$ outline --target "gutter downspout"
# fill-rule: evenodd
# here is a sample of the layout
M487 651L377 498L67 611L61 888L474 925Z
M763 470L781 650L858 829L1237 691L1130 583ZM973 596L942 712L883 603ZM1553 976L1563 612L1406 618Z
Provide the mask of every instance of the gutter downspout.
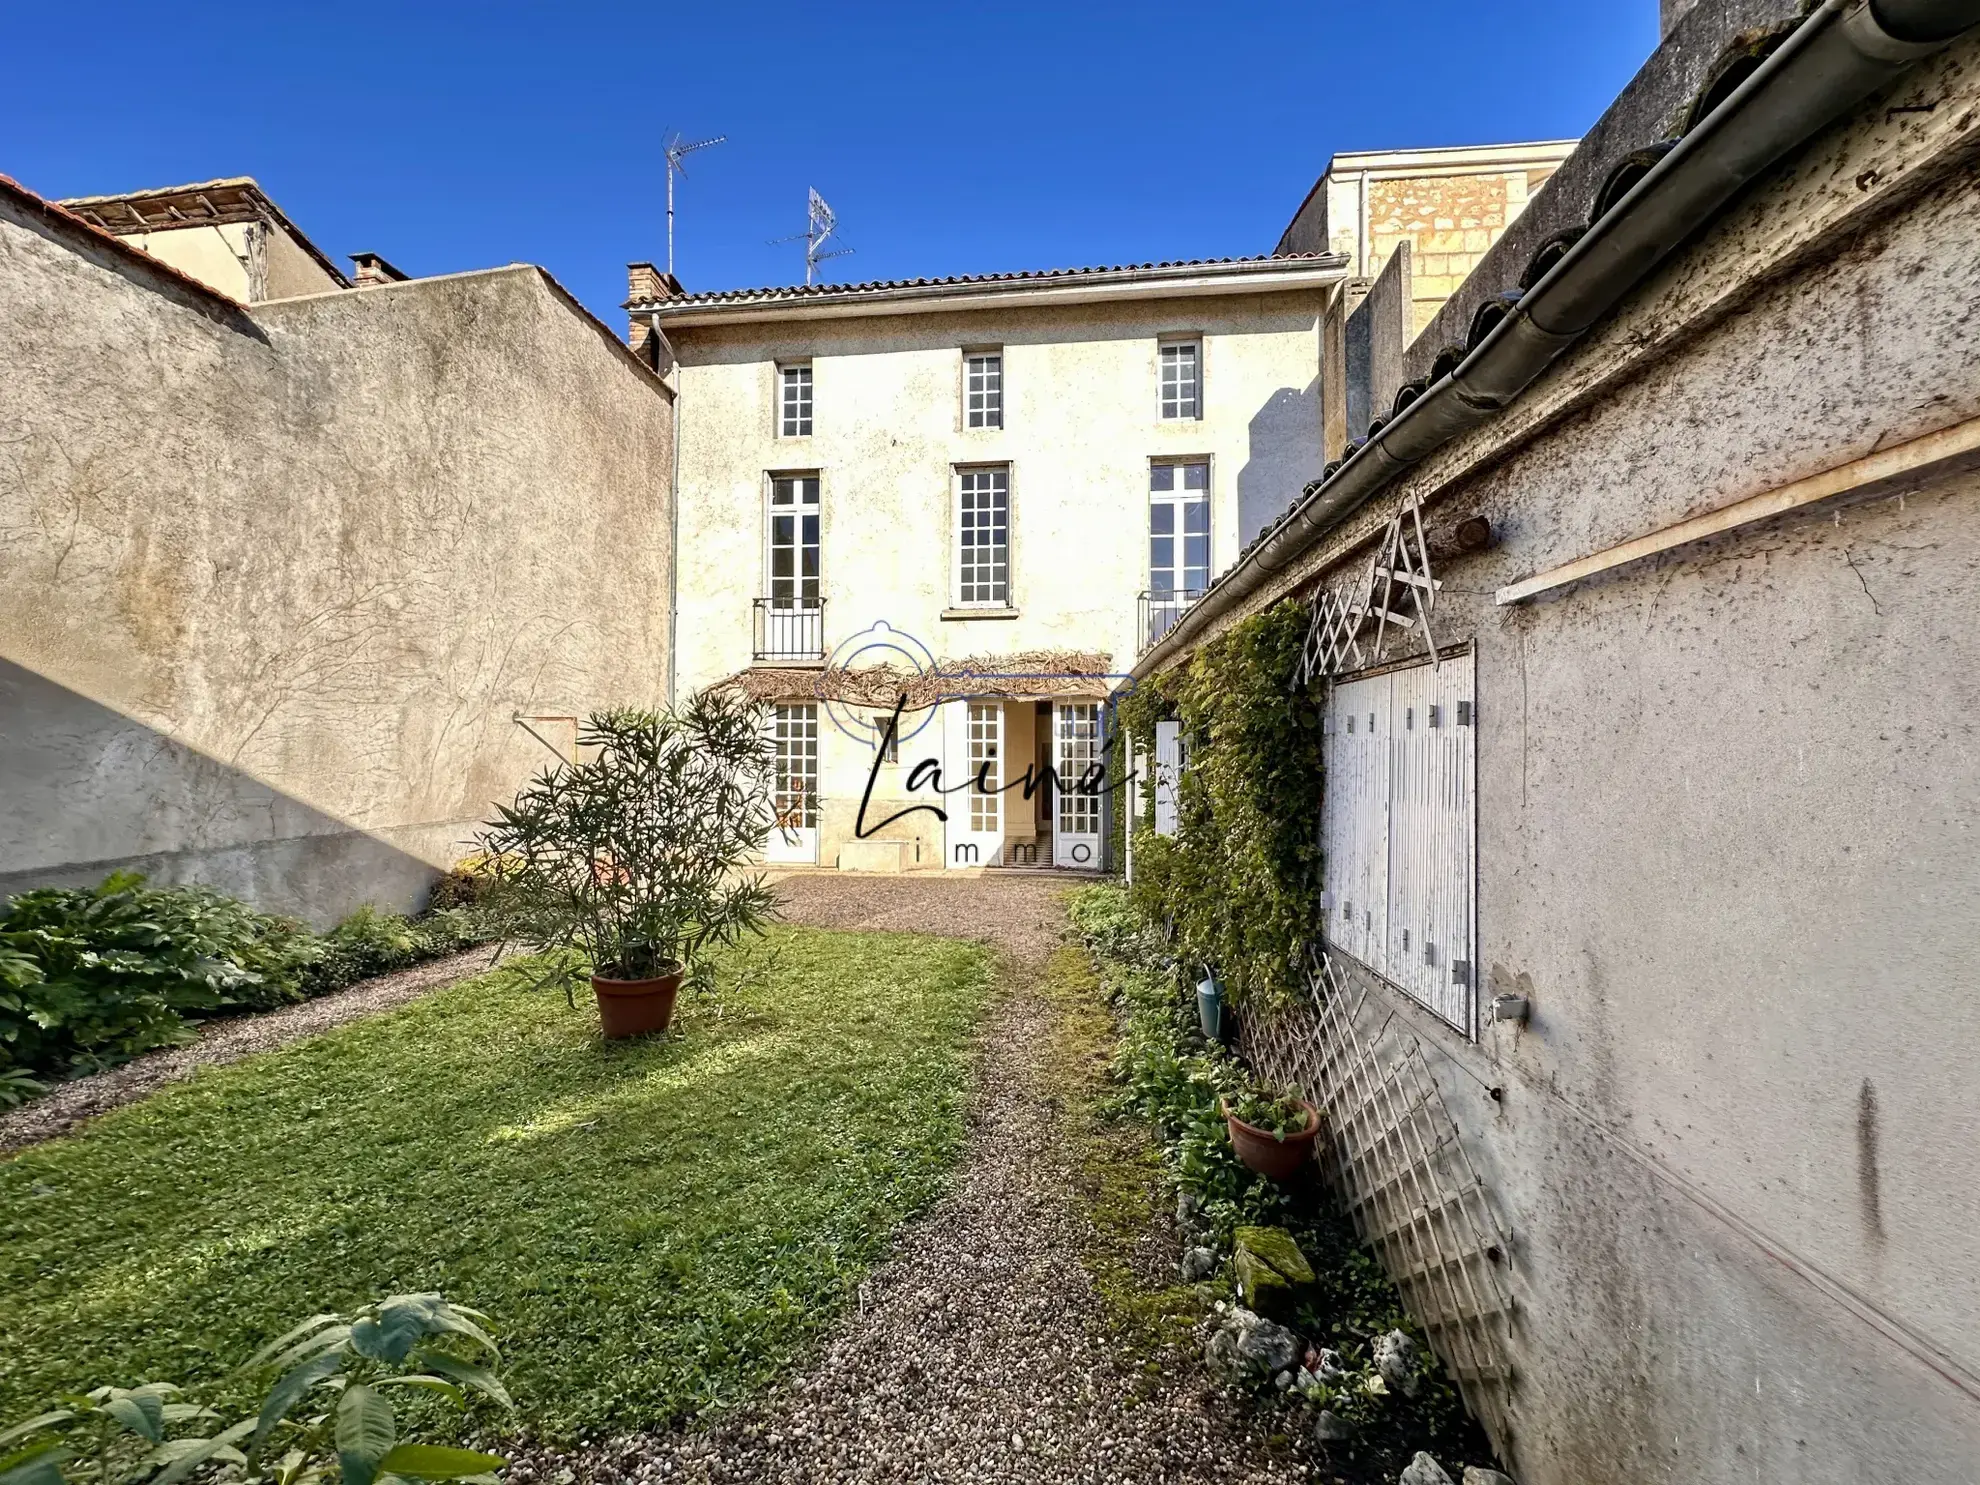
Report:
M1788 153L1915 64L1980 22L1980 0L1826 0L1722 103L1685 135L1617 204L1604 214L1452 373L1420 395L1309 495L1130 668L1137 680L1154 673L1180 654L1215 621L1258 591L1331 528L1441 446L1497 414L1738 191Z

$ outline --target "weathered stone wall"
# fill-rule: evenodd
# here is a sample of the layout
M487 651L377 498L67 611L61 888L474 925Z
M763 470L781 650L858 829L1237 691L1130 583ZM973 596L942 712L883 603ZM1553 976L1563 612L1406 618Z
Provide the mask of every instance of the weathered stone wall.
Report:
M1368 227L1371 263L1387 264L1399 244L1410 244L1413 261L1407 338L1414 341L1525 206L1529 195L1550 176L1550 169L1493 174L1473 174L1375 179L1369 183Z
M575 715L606 702L658 702L668 688L671 408L667 391L539 270L524 267L234 308L109 245L63 228L9 196L0 211L0 534L0 892L136 865L166 880L195 880L322 921L365 901L410 908L483 817L549 756L513 718ZM568 747L569 722L537 722L537 731Z
M1980 639L1968 617L1980 555L1980 478L1970 457L1780 520L1748 526L1516 606L1493 603L1498 587L1733 501L1980 416L1980 262L1968 247L1980 190L1969 123L1980 103L1980 42L1940 55L1768 175L1497 419L1437 452L1285 575L1348 577L1400 497L1423 496L1436 519L1485 514L1501 544L1440 570L1439 641L1476 646L1479 993L1524 993L1533 1017L1464 1038L1390 988L1370 982L1361 1035L1417 1040L1508 1233L1510 1423L1501 1440L1523 1485L1970 1483L1980 1451L1980 1129L1970 1088L1980 992L1969 948L1979 919Z

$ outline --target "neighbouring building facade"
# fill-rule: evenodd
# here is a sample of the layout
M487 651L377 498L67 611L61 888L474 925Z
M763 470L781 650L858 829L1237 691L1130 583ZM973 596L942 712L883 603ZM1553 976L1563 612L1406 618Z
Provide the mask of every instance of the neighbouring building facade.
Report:
M1320 323L1345 273L1339 258L1322 255L682 296L640 264L629 310L679 387L679 527L674 616L680 689L734 680L774 706L785 830L771 843L772 861L885 870L1009 864L1099 867L1107 802L1048 780L1079 778L1098 757L1103 699L1143 643L1163 630L1319 469ZM891 748L876 730L903 689L913 703ZM937 794L980 775L994 792Z
M1334 1165L1350 1205L1522 1485L1967 1484L1980 1476L1980 1142L1972 1089L1980 996L1971 947L1980 921L1980 643L1970 614L1980 560L1980 258L1972 225L1980 213L1980 5L1699 0L1667 4L1663 45L1441 308L1394 355L1399 384L1280 524L1138 659L1137 678L1168 669L1244 617L1293 598L1312 615L1302 672L1325 717L1324 893L1310 931L1310 1005L1245 1027L1243 1047L1268 1078L1305 1090L1329 1112Z
M1282 235L1275 252L1330 252L1345 255L1350 278L1372 281L1402 248L1412 268L1406 319L1406 338L1414 339L1576 146L1576 140L1335 154Z
M83 221L238 302L245 303L307 295L352 287L346 275L288 218L251 177L238 177L120 194L70 198L58 203Z

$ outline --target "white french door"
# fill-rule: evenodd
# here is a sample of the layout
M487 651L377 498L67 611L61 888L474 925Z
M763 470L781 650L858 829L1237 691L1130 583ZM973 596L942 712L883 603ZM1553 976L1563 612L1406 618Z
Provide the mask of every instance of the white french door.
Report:
M1083 792L1078 788L1090 769L1101 761L1100 705L1092 702L1059 702L1052 707L1054 766L1059 782L1055 795L1055 815L1052 850L1053 866L1097 870L1100 860L1101 836L1101 795Z
M818 858L819 775L818 756L818 708L816 703L776 704L770 720L776 760L773 787L774 824L764 852L766 863L815 864Z
M945 796L942 805L948 817L945 829L945 865L952 868L1000 864L1003 843L1006 771L1003 706L999 700L963 700L943 703L943 787L953 791Z

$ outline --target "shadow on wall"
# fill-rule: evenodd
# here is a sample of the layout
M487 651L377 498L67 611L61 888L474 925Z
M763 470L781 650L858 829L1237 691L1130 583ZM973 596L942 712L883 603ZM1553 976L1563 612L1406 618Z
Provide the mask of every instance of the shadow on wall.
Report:
M0 897L38 886L92 884L116 868L142 871L158 883L198 883L252 902L266 910L306 917L321 928L366 902L404 913L419 910L440 870L428 858L460 855L471 821L411 827L395 842L353 826L11 661L0 659Z
M1318 475L1321 467L1320 391L1317 377L1304 391L1286 386L1273 392L1248 424L1249 457L1237 476L1239 548L1247 546L1298 497L1305 483Z

